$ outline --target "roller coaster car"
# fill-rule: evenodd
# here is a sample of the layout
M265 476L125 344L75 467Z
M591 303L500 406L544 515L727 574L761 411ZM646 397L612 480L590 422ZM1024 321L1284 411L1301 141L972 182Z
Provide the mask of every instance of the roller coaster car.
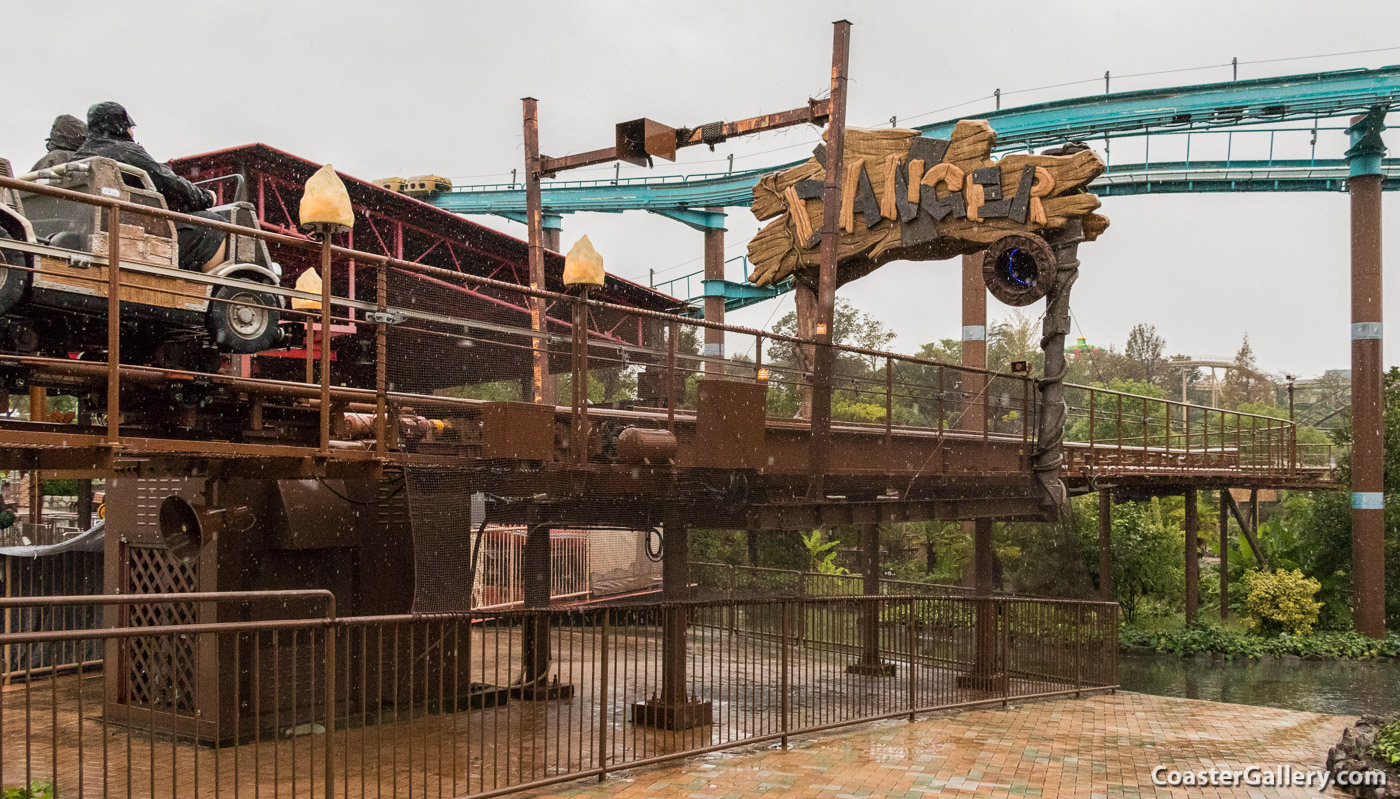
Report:
M282 268L271 260L265 242L253 236L228 233L224 260L205 268L206 281L193 279L195 273L179 269L179 245L173 221L125 210L120 219L122 321L140 332L134 339L123 334L123 352L158 354L172 345L206 347L211 342L222 351L247 354L264 351L280 344L287 337L279 326L283 298L261 287L278 287ZM23 351L68 351L105 348L105 320L108 304L109 216L105 208L34 193L10 190L0 197L0 238L28 246L0 248L0 317L6 347ZM145 171L109 159L93 157L24 175L19 179L160 209L167 206ZM235 202L209 209L228 222L256 230L258 224L251 203ZM0 173L8 174L8 163L0 158Z

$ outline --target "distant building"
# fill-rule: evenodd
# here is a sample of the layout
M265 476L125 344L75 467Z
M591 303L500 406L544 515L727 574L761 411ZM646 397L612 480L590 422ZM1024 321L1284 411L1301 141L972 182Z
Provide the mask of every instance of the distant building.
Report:
M1088 344L1084 336L1079 336L1074 345L1065 348L1066 357L1071 360L1075 360L1081 357L1089 356L1096 352L1103 351L1099 347Z

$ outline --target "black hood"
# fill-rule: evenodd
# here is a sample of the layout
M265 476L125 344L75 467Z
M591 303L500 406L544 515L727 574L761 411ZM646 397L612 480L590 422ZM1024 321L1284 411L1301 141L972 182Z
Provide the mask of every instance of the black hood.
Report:
M47 141L48 150L56 150L75 151L81 146L88 133L88 127L83 121L71 115L64 114L56 118L53 123Z
M122 105L108 101L95 104L88 109L87 116L88 129L93 133L118 139L133 140L130 129L136 125Z

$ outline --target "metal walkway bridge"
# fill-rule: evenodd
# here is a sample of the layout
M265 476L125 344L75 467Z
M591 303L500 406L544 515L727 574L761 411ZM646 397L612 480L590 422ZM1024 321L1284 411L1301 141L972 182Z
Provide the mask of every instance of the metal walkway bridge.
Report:
M302 291L258 284L258 291L287 299L282 315L316 331L341 326L364 332L311 361L263 364L263 373L214 374L187 367L112 361L106 352L130 353L144 338L138 326L109 325L107 350L89 349L81 359L62 349L0 355L0 373L13 385L78 397L79 419L0 419L0 467L72 475L199 475L262 478L371 479L413 466L449 468L466 488L522 499L521 513L547 512L576 524L648 525L679 511L693 524L718 528L790 529L832 524L946 518L1043 518L1054 511L1032 469L1043 414L1036 380L887 352L840 346L833 390L832 464L821 496L809 494L811 427L800 410L812 388L795 354L803 339L526 287L376 253L335 247L107 198L0 177L0 188L26 189L104 209L114 230L125 213L201 225L353 261L376 274L372 296ZM1069 386L1062 478L1072 493L1116 487L1159 493L1228 487L1325 486L1333 459L1329 451L1300 446L1289 421L1082 386ZM111 318L123 318L121 306L168 287L150 282L157 269L121 256L0 240L0 249L35 256L45 272L62 268L100 293ZM574 386L590 386L590 397L537 404L515 401L541 347L561 398ZM517 307L510 297L543 299L548 309L543 332L491 308ZM702 355L695 345L710 328L739 343L731 358ZM180 292L240 285L230 279L182 271ZM236 303L241 295L219 293L210 301Z
M1335 71L1097 95L991 111L974 115L989 120L998 135L996 152L1005 153L1073 140L1104 141L1108 156L1108 170L1090 186L1100 197L1171 193L1341 191L1347 185L1347 166L1340 158L1317 158L1317 136L1345 128L1336 119L1400 101L1400 65L1380 68ZM749 206L753 184L765 175L795 166L799 161L769 167L721 173L547 182L542 190L542 207L547 216L586 212L649 211L699 229L723 229L726 215L709 209ZM524 189L519 183L458 186L430 201L440 208L462 214L491 214L524 221ZM754 287L741 280L715 281L695 294L682 287L703 284L700 271L656 286L693 301L719 294L731 310L775 296L785 290ZM1142 160L1114 164L1111 144L1117 140L1131 140ZM916 127L927 137L947 137L957 119ZM1400 178L1400 162L1384 163L1386 175ZM1204 159L1191 157L1192 145L1212 154ZM1151 158L1154 144L1160 159Z

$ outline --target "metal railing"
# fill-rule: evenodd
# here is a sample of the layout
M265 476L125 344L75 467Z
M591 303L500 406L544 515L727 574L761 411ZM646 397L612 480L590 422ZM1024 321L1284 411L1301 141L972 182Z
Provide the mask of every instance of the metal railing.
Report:
M107 385L95 422L78 433L0 434L7 446L56 444L228 456L290 456L380 460L426 441L459 454L480 453L479 425L484 401L533 398L528 364L543 365L545 400L567 416L566 461L609 462L608 443L597 446L589 439L613 423L668 427L697 411L700 379L763 383L771 425L806 424L813 344L793 336L698 320L539 289L388 255L337 246L3 177L0 186L98 207L108 229L122 231L122 219L180 221L275 244L309 264L318 256L332 264L321 294L255 283L257 291L286 302L280 318L306 329L307 342L300 350L263 353L253 374L234 375L118 363L123 346L149 345L122 328L121 304L140 296L207 301L217 308L248 305L236 299L204 296L215 289L250 286L243 281L125 261L114 271L104 265L117 259L121 236L110 236L108 253L74 253L83 266L66 277L83 292L104 296L109 321L106 345L80 359L3 355L0 362ZM1036 446L1039 395L1033 378L836 344L831 420L849 431L883 436L884 441L931 432L994 443L1020 457L985 461L987 471L1024 471ZM1069 468L1092 466L1093 471L1156 468L1297 472L1293 427L1285 421L1069 385L1072 425L1087 417L1087 434L1075 441L1093 452L1067 452ZM123 430L122 388L174 391L175 417L141 423L138 434ZM221 392L234 399L218 444L189 434L203 401ZM275 403L284 417L278 430L297 431L297 438L267 437L265 409ZM947 448L933 446L917 472L935 473L946 468ZM530 328L527 313L535 302L546 307L541 331ZM565 403L572 385L589 386ZM743 357L724 357L726 345ZM616 414L641 410L648 418Z
M650 606L338 618L324 591L45 599L45 603L106 608L109 625L97 630L42 629L3 634L0 644L30 652L77 644L105 648L104 673L76 672L28 680L0 695L0 784L8 787L52 785L56 796L385 796L482 797L499 795L731 747L767 742L871 720L1116 688L1116 604L987 597L879 596L666 603ZM176 608L194 609L199 622L175 624Z
M784 596L856 596L864 593L864 576L851 573L841 574L707 562L692 561L690 565L692 578L699 591L721 591L726 599ZM975 593L973 588L960 585L883 578L879 581L881 594L927 596L970 596Z

